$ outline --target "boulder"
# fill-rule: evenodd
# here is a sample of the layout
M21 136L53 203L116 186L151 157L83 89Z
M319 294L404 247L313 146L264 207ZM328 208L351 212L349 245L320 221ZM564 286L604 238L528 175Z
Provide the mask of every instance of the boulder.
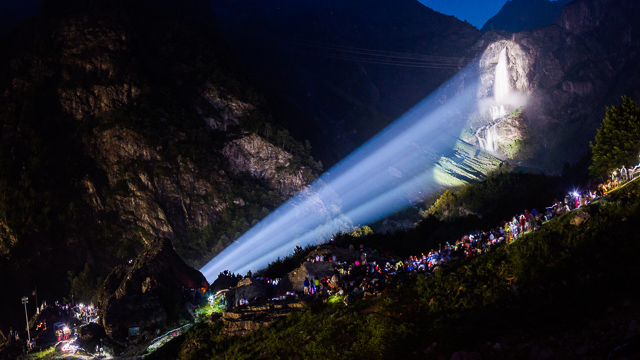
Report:
M590 216L587 212L580 210L578 210L575 215L570 221L571 224L575 226L579 226L590 218Z
M253 303L268 299L272 293L274 287L264 282L251 277L246 277L239 281L237 287L233 288L235 299L244 299L249 301Z
M178 319L180 309L187 303L196 303L200 300L200 296L208 289L209 285L205 277L198 271L188 266L175 252L169 239L163 239L153 243L130 264L116 267L104 282L98 302L100 319L107 335L117 341L123 341L128 335L128 328L133 327L140 327L140 335L144 335L149 331L163 327L173 321Z

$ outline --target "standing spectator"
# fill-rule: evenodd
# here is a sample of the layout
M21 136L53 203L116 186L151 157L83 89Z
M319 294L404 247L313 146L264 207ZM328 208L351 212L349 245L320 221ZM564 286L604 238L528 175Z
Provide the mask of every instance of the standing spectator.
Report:
M620 170L621 177L623 182L629 181L628 180L628 173L627 169L625 165L623 165Z
M303 283L303 291L304 295L308 295L309 293L309 289L310 283L308 277L305 277L305 279Z

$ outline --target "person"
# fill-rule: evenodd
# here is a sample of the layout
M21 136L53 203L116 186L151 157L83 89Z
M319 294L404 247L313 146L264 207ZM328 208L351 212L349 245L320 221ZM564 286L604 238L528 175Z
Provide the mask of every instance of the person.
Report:
M623 165L620 170L621 177L623 182L629 181L628 180L628 172L625 166L626 165Z
M347 306L350 304L351 300L351 296L350 294L346 294L348 295L344 297L343 301L346 307Z
M308 277L305 277L305 279L303 283L303 291L304 295L308 295L309 293L309 287L310 283Z

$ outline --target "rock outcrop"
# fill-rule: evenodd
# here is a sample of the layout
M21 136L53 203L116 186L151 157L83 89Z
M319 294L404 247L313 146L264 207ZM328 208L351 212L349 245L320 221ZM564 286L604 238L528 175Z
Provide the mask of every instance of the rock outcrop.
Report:
M188 266L175 252L170 241L166 239L151 245L148 250L141 253L131 264L118 266L105 280L98 303L100 320L108 336L118 341L124 340L130 327L139 327L143 337L151 331L162 328L170 322L178 320L179 310L183 303L199 304L201 295L210 287L204 276L198 271Z
M304 168L300 168L296 169L291 166L292 156L291 154L273 145L255 134L250 134L227 144L222 153L229 159L231 170L237 173L246 172L250 173L254 178L264 179L270 183L272 187L278 189L281 193L292 196L299 192L306 183L303 176Z

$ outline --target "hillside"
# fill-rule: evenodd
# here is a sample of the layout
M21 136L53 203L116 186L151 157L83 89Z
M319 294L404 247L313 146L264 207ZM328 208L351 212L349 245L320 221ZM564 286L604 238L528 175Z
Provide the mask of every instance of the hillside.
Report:
M386 291L373 298L357 299L348 307L332 296L328 302L309 300L305 312L292 315L266 329L257 330L246 336L230 338L223 335L223 323L215 320L197 325L192 331L178 338L158 356L195 359L207 354L209 358L377 358L383 359L408 358L505 358L562 359L634 358L640 355L640 329L636 320L640 312L640 294L634 280L640 270L635 259L640 244L635 227L640 215L640 183L636 182L582 209L549 221L541 229L526 235L507 245L500 245L489 252L436 271L434 276L419 275L415 280L403 277ZM583 222L573 220L585 214L590 217Z
M41 299L60 299L69 295L69 281L88 264L92 281L109 273L115 265L126 262L155 241L169 238L180 255L193 267L205 262L317 176L320 167L310 156L310 146L292 138L286 129L276 126L265 102L234 64L236 59L211 26L211 11L207 2L194 3L106 1L78 2L50 0L42 3L42 14L18 28L3 45L0 76L0 229L1 282L7 287L2 306L37 288ZM19 309L1 313L0 326L9 328L8 318L18 322ZM180 7L184 13L172 16L174 7Z

